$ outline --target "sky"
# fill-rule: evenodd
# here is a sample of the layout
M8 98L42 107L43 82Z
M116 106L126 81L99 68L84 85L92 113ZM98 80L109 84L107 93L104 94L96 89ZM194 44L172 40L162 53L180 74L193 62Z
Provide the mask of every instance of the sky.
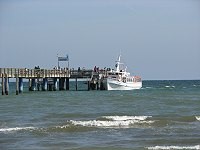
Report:
M181 80L200 79L200 0L16 0L0 0L0 68L8 67L27 68L32 68L37 67L51 69L57 65L57 55L62 56L69 55L70 64L70 68L84 67L92 70L96 66L102 68L106 67L114 69L115 61L121 52L122 60L128 68L127 69L131 74L140 76L145 80ZM60 62L61 66L65 67L68 63Z

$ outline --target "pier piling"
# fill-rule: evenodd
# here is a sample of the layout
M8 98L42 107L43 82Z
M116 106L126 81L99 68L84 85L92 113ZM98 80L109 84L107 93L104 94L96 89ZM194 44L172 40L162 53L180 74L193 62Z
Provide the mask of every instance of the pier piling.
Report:
M90 90L90 81L87 81L88 89L89 92Z
M5 74L5 94L8 95L9 93L9 81L8 74Z
M19 83L18 88L19 93L22 93L23 91L23 78L19 77L21 78L18 78L18 85Z
M57 78L54 78L53 81L53 91L56 91L58 87L58 85Z
M17 74L16 79L16 95L20 94L19 93L19 79Z
M43 78L42 87L42 91L47 91L47 78Z
M38 77L37 79L37 83L36 81L37 89L39 92L40 90L40 82Z
M75 78L75 84L76 92L78 89L78 80L79 79Z
M4 93L5 91L5 86L4 73L2 73L2 95L6 94Z
M69 90L69 79L70 78L66 77L66 90Z
M31 84L30 91L35 91L36 89L36 81L33 77L30 81L31 81Z
M53 91L53 85L52 84L48 84L48 91Z
M95 89L99 90L100 88L99 79L96 83L97 88Z
M64 90L64 86L65 78L60 78L59 81L59 90Z

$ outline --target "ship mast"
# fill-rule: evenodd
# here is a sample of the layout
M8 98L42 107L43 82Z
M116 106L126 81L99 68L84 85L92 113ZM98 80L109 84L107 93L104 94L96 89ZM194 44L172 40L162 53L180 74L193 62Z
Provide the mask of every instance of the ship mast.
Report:
M120 72L120 66L121 62L120 64L121 55L121 53L118 57L118 61L117 59L115 67L116 67L116 72Z

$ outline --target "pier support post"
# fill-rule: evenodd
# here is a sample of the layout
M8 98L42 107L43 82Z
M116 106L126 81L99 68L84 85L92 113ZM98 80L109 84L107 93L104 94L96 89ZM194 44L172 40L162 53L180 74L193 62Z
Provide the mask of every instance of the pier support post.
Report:
M8 95L9 91L9 79L7 73L5 76L5 94Z
M96 81L94 79L90 81L90 89L92 90L96 90L97 85L96 87Z
M30 81L31 81L31 84L30 91L35 91L36 89L36 81L33 77Z
M37 88L37 90L40 91L40 82L38 77L37 79L37 84L36 82Z
M69 78L67 76L66 81L66 90L69 90Z
M31 91L31 79L29 77L29 91Z
M75 80L76 92L78 89L78 79L76 77Z
M105 89L102 79L100 82L100 90L105 90Z
M48 89L49 91L53 91L53 85L52 84L48 84Z
M87 81L88 87L88 91L90 91L90 81Z
M100 85L99 81L100 83L99 79L96 83L96 89L99 90L100 89Z
M60 78L59 81L59 90L64 90L65 89L64 86L65 78Z
M53 78L53 89L55 92L58 88L58 85L57 78Z
M23 78L18 78L18 82L19 86L18 85L19 88L18 90L20 94L21 93L23 92Z
M43 78L42 89L42 91L47 91L47 78Z
M20 94L19 93L19 79L17 75L16 77L16 95Z
M4 95L5 88L5 84L4 75L2 72L2 95Z

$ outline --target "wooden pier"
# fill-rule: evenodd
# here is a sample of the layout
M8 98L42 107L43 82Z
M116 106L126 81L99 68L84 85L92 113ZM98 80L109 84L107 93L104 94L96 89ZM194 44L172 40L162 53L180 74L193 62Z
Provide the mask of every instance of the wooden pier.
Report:
M23 79L28 79L29 81L29 91L33 91L40 90L45 91L50 90L48 91L65 90L69 90L69 79L75 79L76 86L76 90L78 90L78 79L81 78L88 79L88 89L86 90L101 90L105 89L102 86L102 78L106 76L107 75L107 71L105 70L101 70L97 72L92 70L92 69L88 70L84 69L80 70L80 69L77 70L64 68L62 69L41 69L35 68L37 69L17 68L0 68L1 87L2 91L2 95L8 95L9 93L9 79L11 78L15 78L16 80L16 95L23 92Z

